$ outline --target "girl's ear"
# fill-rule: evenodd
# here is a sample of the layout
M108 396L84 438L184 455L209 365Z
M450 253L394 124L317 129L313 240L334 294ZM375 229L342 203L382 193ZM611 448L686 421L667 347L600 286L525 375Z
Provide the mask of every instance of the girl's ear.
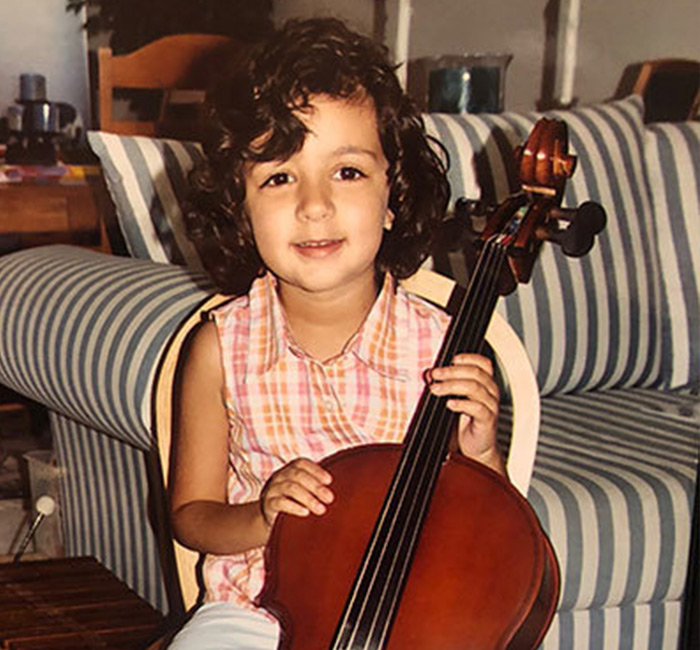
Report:
M393 224L395 216L392 210L387 208L384 221L383 228L388 231L392 229Z

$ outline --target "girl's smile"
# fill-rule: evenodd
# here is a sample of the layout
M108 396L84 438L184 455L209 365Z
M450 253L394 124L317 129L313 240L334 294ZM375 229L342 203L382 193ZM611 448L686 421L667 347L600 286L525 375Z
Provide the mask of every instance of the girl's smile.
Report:
M329 256L340 249L343 243L343 239L323 239L321 240L310 240L297 243L295 245L301 255L311 258L320 258Z

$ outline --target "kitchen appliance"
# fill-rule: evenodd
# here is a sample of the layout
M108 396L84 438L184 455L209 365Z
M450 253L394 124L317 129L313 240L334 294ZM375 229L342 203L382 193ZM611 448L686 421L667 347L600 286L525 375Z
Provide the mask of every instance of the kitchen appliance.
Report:
M76 138L77 111L68 103L48 101L46 94L46 81L42 74L20 74L20 97L15 105L9 107L6 115L9 133L5 158L8 164L26 164L53 165L57 162L58 149L61 144Z

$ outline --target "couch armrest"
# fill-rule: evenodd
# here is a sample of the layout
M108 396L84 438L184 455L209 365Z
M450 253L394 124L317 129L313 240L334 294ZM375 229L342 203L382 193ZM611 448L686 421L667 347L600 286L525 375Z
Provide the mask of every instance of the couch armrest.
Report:
M151 447L153 384L164 349L181 322L214 291L205 276L174 266L101 254L71 246L49 246L22 251L0 258L0 382L57 412L143 449Z

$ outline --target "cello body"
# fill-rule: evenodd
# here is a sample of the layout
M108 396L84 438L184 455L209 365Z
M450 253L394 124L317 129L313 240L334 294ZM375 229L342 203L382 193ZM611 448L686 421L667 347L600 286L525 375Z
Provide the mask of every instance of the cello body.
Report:
M451 456L444 464L418 544L397 615L385 647L389 650L474 650L528 649L537 647L553 616L558 590L558 570L551 546L526 500L505 479L483 465L459 456ZM277 617L283 629L280 647L286 650L319 650L331 647L333 636L401 454L401 445L379 444L342 451L321 463L334 476L333 489L340 496L323 517L281 517L266 548L266 567L276 567L268 571L260 603Z

